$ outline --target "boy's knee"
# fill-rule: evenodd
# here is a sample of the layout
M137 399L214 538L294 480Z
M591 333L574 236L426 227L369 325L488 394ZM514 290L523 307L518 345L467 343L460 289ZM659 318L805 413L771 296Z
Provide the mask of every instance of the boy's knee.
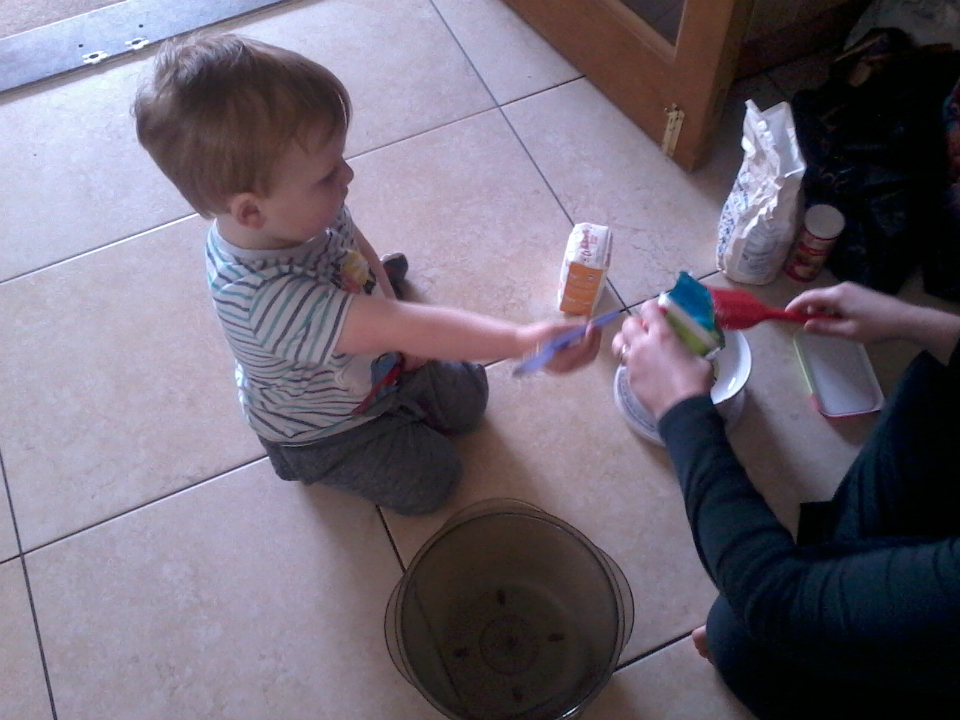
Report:
M489 385L485 369L482 365L471 363L464 363L463 372L467 378L463 384L465 389L463 393L463 407L460 426L454 430L461 432L475 428L482 418L486 410L489 398Z
M407 477L399 479L394 492L378 504L385 508L404 516L412 516L427 515L441 508L457 488L463 474L462 462L455 454L441 462L433 462Z
M489 385L485 369L482 365L474 363L457 363L453 372L455 376L451 382L451 395L445 415L445 431L453 433L460 433L474 429L480 422L486 410L489 398Z

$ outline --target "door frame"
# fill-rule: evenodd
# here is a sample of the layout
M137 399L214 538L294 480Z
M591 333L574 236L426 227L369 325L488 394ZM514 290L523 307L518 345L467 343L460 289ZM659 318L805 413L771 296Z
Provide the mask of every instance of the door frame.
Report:
M735 75L739 53L755 0L686 0L675 46L617 0L503 0L657 143L663 142L671 108L683 111L683 121L670 154L676 163L689 172L701 166L710 154L712 137L723 111L725 99Z

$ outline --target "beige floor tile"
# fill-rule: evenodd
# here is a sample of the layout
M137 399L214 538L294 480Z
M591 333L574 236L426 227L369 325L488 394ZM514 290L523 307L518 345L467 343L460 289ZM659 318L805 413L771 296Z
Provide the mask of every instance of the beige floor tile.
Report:
M355 112L347 148L350 155L391 143L490 108L495 104L430 0L323 0L304 4L259 20L245 20L235 25L238 31L302 53L326 65L341 78L350 93Z
M18 549L13 521L6 495L4 492L0 492L0 563L18 554Z
M556 315L556 289L570 224L498 111L491 111L357 158L352 162L356 175L348 202L359 226L380 254L402 249L410 259L410 297L435 304L452 305L522 322Z
M7 176L18 179L0 197L0 281L33 270L190 213L190 209L137 143L130 108L136 90L138 74L148 66L148 61L137 61L111 66L0 96L0 152Z
M52 714L42 666L33 617L31 611L21 561L15 560L0 564L0 636L3 640L0 656L0 717L21 720L52 720Z
M42 271L0 285L0 316L13 321L0 324L0 347L5 348L0 377L4 389L0 410L0 445L24 548L28 549L255 458L263 452L242 418L233 384L233 363L210 305L202 262L206 222L194 217Z
M680 496L665 450L635 436L623 421L611 397L615 363L608 346L616 329L608 328L600 358L592 365L570 376L537 375L519 379L510 378L511 363L503 362L490 368L491 398L485 421L477 431L457 439L465 464L465 478L448 506L430 517L404 518L389 513L387 522L403 559L407 564L426 540L455 512L477 501L493 497L510 497L529 502L575 526L612 557L625 573L635 598L635 628L622 656L625 661L682 634L703 622L716 593L695 555Z
M434 0L435 4L498 102L503 104L579 77L581 73L564 59L534 30L501 0L476 0L466 3L455 0Z
M659 720L753 720L754 716L729 692L712 667L697 654L690 640L685 639L617 672L598 697L583 714L583 720L636 720L649 718Z
M310 490L275 479L266 459L33 553L27 561L59 716L82 720L166 720L170 718L232 718L236 720L272 718L440 718L392 666L383 638L383 610L401 571L374 506L318 486Z
M716 222L742 156L739 147L743 110L742 95L732 94L730 104L735 122L727 121L716 139L718 148L733 147L717 153L711 165L696 174L686 174L660 152L659 146L628 120L586 80L579 80L506 106L505 113L572 220L594 222L610 226L614 233L614 255L609 277L626 302L643 299L672 286L680 268L699 276L715 268ZM766 100L770 96L780 99L773 88L761 80L737 90Z

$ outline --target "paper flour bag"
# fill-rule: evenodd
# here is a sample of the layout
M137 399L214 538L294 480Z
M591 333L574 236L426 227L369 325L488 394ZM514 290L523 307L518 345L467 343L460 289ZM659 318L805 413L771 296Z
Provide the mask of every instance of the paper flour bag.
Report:
M785 101L761 113L753 101L747 100L742 142L744 158L732 189L723 207L718 227L717 268L735 282L759 285L771 282L781 268L795 236L801 183L806 166L798 145L791 107Z

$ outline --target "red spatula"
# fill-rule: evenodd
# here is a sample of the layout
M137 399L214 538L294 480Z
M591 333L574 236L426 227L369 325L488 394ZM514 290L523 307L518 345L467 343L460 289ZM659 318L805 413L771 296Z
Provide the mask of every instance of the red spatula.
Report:
M745 290L708 287L713 300L716 323L723 329L736 330L748 329L765 320L777 320L801 323L817 318L834 318L835 316L825 313L805 313L774 308L764 304L753 295Z

